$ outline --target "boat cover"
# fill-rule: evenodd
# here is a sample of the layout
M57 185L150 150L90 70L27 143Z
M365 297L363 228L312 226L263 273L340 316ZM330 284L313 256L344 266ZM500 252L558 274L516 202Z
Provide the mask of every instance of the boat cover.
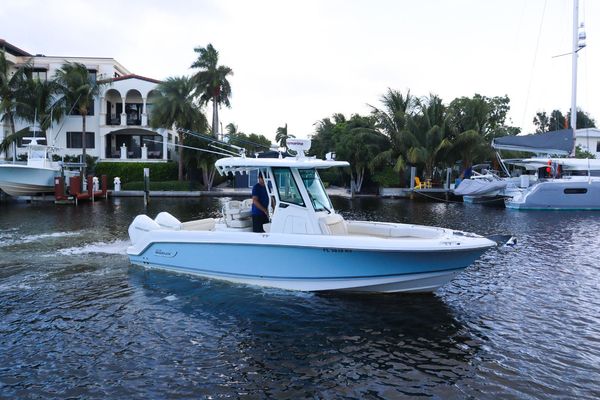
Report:
M493 180L491 181L483 179L466 179L460 182L458 187L454 189L454 194L462 196L473 196L496 195L498 191L504 189L507 185L509 181L503 180Z
M572 129L564 129L562 130L554 131L538 134L519 136L507 136L496 138L492 141L492 147L501 150L509 150L524 151L539 154L545 154L568 155L572 150L574 141Z

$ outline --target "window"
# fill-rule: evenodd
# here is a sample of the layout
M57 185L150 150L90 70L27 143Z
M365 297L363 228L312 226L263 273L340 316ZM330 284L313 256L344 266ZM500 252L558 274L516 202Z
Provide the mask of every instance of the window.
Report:
M303 199L299 192L298 187L291 172L290 168L273 168L273 172L275 179L280 200L280 201L297 205L301 206L305 206Z
M47 72L45 69L41 69L35 68L32 71L32 79L42 81L46 81L47 79Z
M67 132L67 148L82 148L82 132ZM86 132L86 148L91 149L95 148L95 136L93 132Z
M600 152L600 142L599 140L596 144L596 152Z
M300 169L299 173L305 186L306 187L312 204L315 211L328 211L332 209L332 206L317 172L315 169Z
M564 189L564 194L585 194L587 193L587 189L585 188L566 188L568 189Z

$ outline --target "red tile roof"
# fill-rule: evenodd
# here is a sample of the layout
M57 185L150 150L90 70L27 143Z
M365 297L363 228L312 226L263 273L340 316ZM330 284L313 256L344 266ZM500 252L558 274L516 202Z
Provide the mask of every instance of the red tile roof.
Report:
M7 42L3 39L0 38L0 48L2 48L6 51L17 56L32 56L32 55L25 51Z
M138 79L150 82L159 84L161 81L154 79L134 74L128 74L119 77L106 79L106 81L114 82L129 79Z

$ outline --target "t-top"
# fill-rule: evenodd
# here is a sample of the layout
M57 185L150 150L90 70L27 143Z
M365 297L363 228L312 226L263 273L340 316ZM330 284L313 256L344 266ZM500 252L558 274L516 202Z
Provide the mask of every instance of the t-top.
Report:
M258 183L253 186L252 193L252 197L256 196L262 206L266 209L268 208L268 204L269 200L268 197L268 193L266 187ZM264 215L263 211L259 209L252 203L252 215L258 215L256 216Z

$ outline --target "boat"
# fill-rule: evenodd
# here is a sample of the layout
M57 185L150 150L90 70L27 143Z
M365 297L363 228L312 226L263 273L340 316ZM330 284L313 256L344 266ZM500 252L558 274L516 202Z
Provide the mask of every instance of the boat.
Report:
M45 193L54 193L54 178L61 175L61 167L60 163L52 161L50 155L52 148L38 142L45 138L35 137L22 138L29 141L27 145L27 154L28 156L26 164L13 163L7 164L0 164L0 189L10 196L26 196Z
M517 210L600 210L600 160L592 159L552 158L533 158L512 162L518 165L527 165L538 169L539 174L544 174L548 178L539 178L537 182L528 187L519 189L512 197L505 200L505 208Z
M585 33L582 26L578 25L578 1L574 0L573 14L572 83L571 116L570 122L571 128L536 135L499 137L493 140L492 147L499 149L526 151L538 154L546 154L546 157L509 161L509 163L536 169L538 180L531 185L520 188L505 200L505 206L509 209L522 210L600 210L600 160L592 159L578 159L565 157L575 155L576 122L577 62L578 52L585 47Z
M226 157L215 161L216 170L222 175L260 171L265 178L269 201L270 222L264 225L265 233L254 233L249 218L250 199L223 206L223 217L183 222L163 211L153 219L146 215L137 215L128 230L132 245L126 250L132 264L245 284L300 291L399 292L432 292L449 281L497 243L476 234L443 228L397 223L347 220L334 209L318 173L321 169L350 166L346 161L322 160L305 156L303 152L310 148L310 140L289 139L287 146L297 152L295 157L267 158Z
M501 177L498 172L490 170L488 164L481 164L472 167L472 176L461 181L456 188L453 189L453 193L458 196L462 196L463 202L468 203L475 204L504 205L504 198L511 197L518 191L518 187L523 183L520 177Z
M510 196L505 199L506 208L517 210L600 210L600 160L594 159L580 159L564 157L571 152L574 145L574 135L571 128L533 135L503 137L494 139L491 146L497 150L513 150L546 155L522 159L502 160L503 163L523 168L536 173L533 175L521 175L521 184L512 191Z

